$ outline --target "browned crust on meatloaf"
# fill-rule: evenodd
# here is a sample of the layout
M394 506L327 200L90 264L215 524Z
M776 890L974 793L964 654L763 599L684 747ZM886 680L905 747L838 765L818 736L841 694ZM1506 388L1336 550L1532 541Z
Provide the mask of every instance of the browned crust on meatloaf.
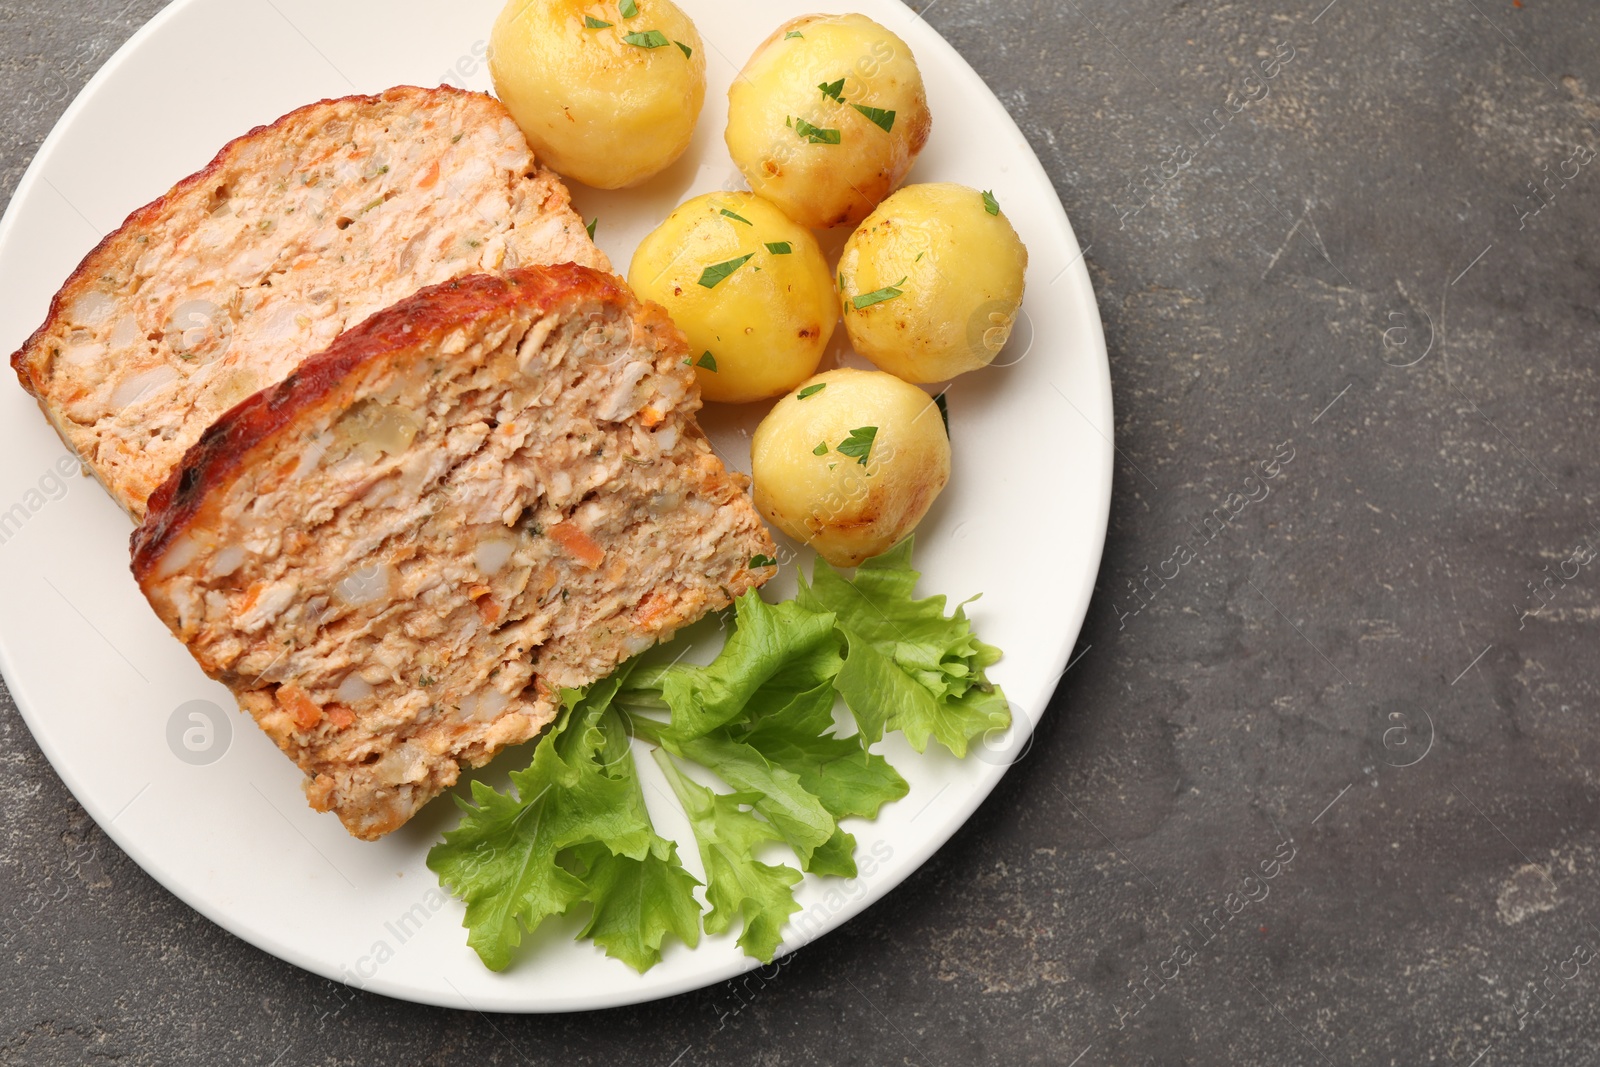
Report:
M633 298L616 277L573 264L565 264L538 270L517 270L505 276L473 275L429 287L341 335L329 349L307 361L286 380L243 401L205 431L181 463L149 499L146 520L130 535L133 574L143 586L166 551L204 509L210 487L229 481L248 462L253 449L344 384L367 361L383 357L398 348L440 338L463 321L501 308L513 291L542 312L564 299L588 295L609 301ZM670 318L658 305L646 304L646 313L671 330Z

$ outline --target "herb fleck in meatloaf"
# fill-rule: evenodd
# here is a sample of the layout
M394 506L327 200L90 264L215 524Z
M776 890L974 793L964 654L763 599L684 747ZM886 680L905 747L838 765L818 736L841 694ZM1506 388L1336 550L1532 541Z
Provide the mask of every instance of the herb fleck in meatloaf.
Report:
M303 771L312 806L336 812L352 835L369 840L393 830L458 777L459 765L482 765L500 748L534 737L557 711L560 687L580 687L775 573L751 564L775 550L737 476L724 470L693 418L700 403L682 336L658 306L639 303L617 279L575 264L464 278L425 290L352 330L273 389L254 395L210 428L156 493L133 541L133 572L159 615Z
M505 107L488 96L455 90L400 87L376 96L351 97L309 105L228 144L210 165L134 215L90 253L54 299L46 324L12 358L12 365L64 439L135 519L143 516L146 499L211 423L240 400L283 379L305 356L329 345L346 328L428 285L464 274L570 261L609 270L606 259L589 240L560 180L537 163Z

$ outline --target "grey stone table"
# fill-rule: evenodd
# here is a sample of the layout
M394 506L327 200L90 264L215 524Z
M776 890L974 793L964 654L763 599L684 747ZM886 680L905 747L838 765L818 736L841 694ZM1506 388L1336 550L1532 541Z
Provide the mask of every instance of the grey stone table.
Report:
M1600 9L1590 0L1262 0L935 0L925 15L985 76L1031 138L1086 246L1110 344L1120 448L1109 544L1081 646L1033 746L961 834L886 902L796 956L769 981L722 987L637 1009L555 1018L484 1017L400 1004L312 977L231 937L172 898L106 840L58 781L8 702L0 702L0 944L0 1064L1061 1064L1591 1064L1600 1023L1596 645L1600 576L1594 572L1600 265L1593 238L1600 214ZM10 1L0 13L0 179L7 193L81 83L160 5L154 0Z

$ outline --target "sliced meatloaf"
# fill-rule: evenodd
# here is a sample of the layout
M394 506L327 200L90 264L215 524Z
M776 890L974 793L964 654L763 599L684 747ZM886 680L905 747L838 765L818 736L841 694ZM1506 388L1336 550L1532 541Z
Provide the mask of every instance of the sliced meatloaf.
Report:
M132 216L90 253L54 299L46 322L12 358L13 367L65 441L137 520L148 498L210 423L240 400L283 379L305 356L323 349L346 328L430 284L468 273L570 261L607 269L558 178L538 164L505 107L489 96L456 90L400 87L378 95L331 100L305 107L229 143L208 166Z
M770 576L773 548L739 477L724 470L694 420L700 403L682 336L659 307L638 302L618 279L574 264L463 278L425 290L351 331L275 388L254 395L210 428L156 493L133 541L133 572L160 617L304 772L311 805L336 812L353 836L373 839L402 825L422 804L501 748L534 737L556 712L561 687L581 687Z

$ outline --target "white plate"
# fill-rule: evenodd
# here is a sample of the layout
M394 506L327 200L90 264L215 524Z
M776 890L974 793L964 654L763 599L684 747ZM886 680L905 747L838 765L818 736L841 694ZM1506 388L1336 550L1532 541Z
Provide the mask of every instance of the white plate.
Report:
M65 450L20 388L0 386L0 664L34 737L77 798L117 844L182 900L238 936L305 969L395 997L476 1010L569 1011L647 1001L723 981L753 966L728 936L670 949L662 963L643 977L573 937L573 922L549 922L507 974L490 974L465 945L460 905L439 895L424 853L456 816L443 800L379 844L362 844L304 803L296 770L202 673L146 606L127 569L128 521L92 481L54 475ZM917 552L926 591L984 598L970 609L982 636L1008 653L993 674L1011 696L1020 726L964 761L912 753L897 736L883 747L912 789L875 822L846 824L860 839L860 879L806 879L787 950L845 922L906 878L960 827L1002 776L1049 700L1087 610L1106 528L1112 475L1112 411L1107 360L1094 295L1073 233L1044 170L1003 107L951 47L897 0L851 0L908 41L924 71L936 124L913 177L993 189L1031 250L1027 318L998 367L958 380L951 393L954 481L922 528ZM179 0L151 21L91 81L38 153L0 225L0 344L13 349L43 320L51 293L98 240L130 212L207 162L227 139L309 101L405 84L437 85L448 72L471 89L490 87L479 56L501 0ZM623 269L637 241L683 198L737 182L722 142L726 89L741 64L780 21L812 10L812 0L681 0L707 40L710 85L705 113L688 157L644 189L618 195L575 189L579 211L600 218L598 241ZM747 417L713 419L722 454L748 469ZM678 815L661 802L657 821L698 875L698 858Z

